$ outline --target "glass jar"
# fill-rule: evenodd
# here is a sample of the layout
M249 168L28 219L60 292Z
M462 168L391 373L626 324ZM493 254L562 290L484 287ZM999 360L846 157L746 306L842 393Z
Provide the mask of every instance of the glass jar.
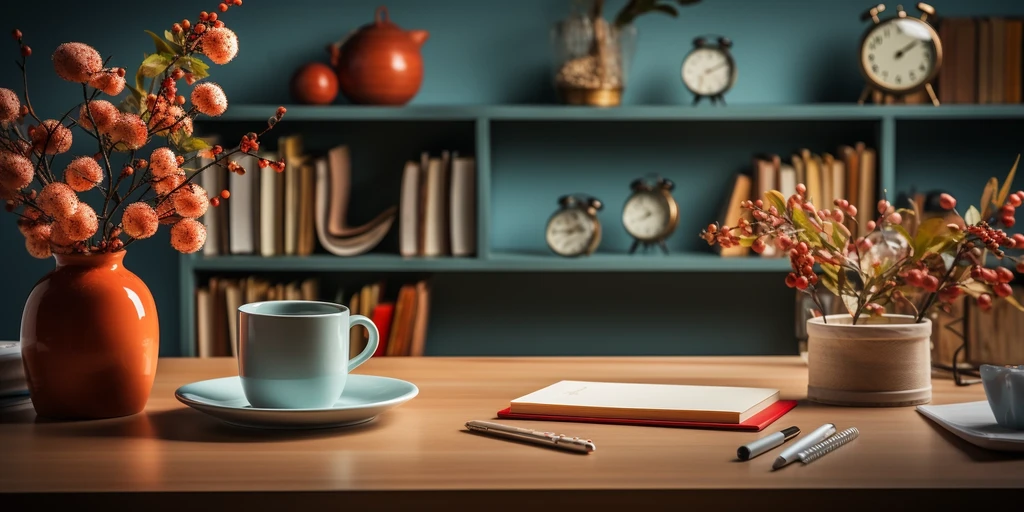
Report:
M555 62L555 87L563 103L575 105L614 106L621 104L621 97L626 85L629 65L635 48L636 28L631 24L619 27L604 20L584 15L574 15L557 24L552 31Z

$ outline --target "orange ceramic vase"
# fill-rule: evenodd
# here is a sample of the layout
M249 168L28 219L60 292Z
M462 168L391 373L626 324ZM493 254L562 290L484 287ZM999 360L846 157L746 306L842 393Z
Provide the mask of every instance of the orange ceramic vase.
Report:
M125 416L142 411L147 402L156 372L159 350L159 329L156 306L150 291L140 278L123 267L124 251L114 253L87 255L55 255L56 268L40 280L30 294L24 309L21 330L22 352L31 400L38 415L58 419L92 419Z

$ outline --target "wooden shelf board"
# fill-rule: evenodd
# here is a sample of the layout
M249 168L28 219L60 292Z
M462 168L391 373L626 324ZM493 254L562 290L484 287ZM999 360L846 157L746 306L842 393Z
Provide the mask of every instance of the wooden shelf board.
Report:
M361 106L344 105L314 106L299 105L287 106L286 120L295 121L469 121L477 119L489 119L499 121L744 121L856 120L875 121L888 118L900 120L965 119L989 119L1024 118L1024 105L947 105L936 107L925 105L897 106L885 106L846 104L833 104L705 106L665 105L630 105L611 108L599 108L557 105L421 105L398 107ZM276 105L233 105L223 116L203 122L228 121L262 121L272 116Z

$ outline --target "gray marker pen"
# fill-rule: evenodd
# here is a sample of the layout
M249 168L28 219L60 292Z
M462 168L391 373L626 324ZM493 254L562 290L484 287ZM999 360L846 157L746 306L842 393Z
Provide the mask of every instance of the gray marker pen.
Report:
M743 461L751 459L779 446L800 433L799 427L794 426L785 429L752 442L738 448L737 453L737 457Z

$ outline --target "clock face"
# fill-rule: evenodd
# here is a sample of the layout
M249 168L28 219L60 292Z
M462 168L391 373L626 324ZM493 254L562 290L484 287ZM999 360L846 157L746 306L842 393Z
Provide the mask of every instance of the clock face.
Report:
M582 210L575 208L570 208L557 212L548 222L546 234L546 240L550 248L556 253L563 256L575 256L584 254L588 252L595 235L597 221Z
M627 201L623 209L623 223L626 230L630 235L640 240L657 240L668 236L672 228L672 213L671 208L665 196L656 192L643 191L633 194Z
M716 48L697 48L686 57L682 65L681 74L684 84L695 94L707 96L717 95L723 93L731 87L734 77L734 69L732 60L723 50Z
M932 78L937 70L939 54L937 37L933 29L924 22L913 18L896 18L873 27L864 40L861 50L861 66L867 78L882 88L897 92L911 91L922 86Z

